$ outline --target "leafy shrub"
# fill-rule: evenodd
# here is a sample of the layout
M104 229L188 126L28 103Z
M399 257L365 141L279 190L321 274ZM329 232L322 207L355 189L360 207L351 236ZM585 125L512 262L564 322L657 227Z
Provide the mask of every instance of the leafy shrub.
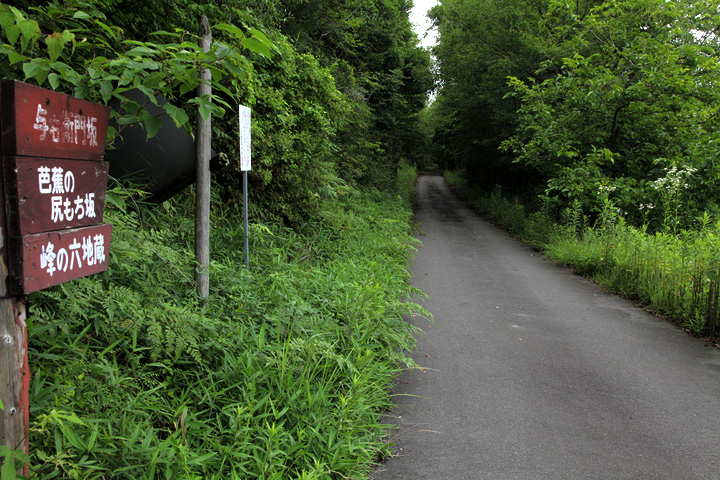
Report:
M403 320L403 314L423 310L408 300L415 292L407 283L406 263L414 241L409 235L411 213L406 199L393 193L346 191L353 202L335 201L333 222L306 223L292 231L277 224L253 224L251 230L251 270L245 269L241 215L214 198L210 297L204 302L194 299L191 199L174 200L153 211L143 206L123 212L108 207L107 218L115 224L108 271L31 295L30 358L34 374L31 389L31 473L39 478L362 478L375 460L386 453L379 416L389 405L388 388L402 365L411 362L402 353L413 347L413 328Z

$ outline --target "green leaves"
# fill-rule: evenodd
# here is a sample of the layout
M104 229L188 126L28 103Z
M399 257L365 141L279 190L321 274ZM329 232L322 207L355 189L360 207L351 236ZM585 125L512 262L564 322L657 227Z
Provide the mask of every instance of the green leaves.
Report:
M510 84L519 103L516 118L518 127L513 136L502 145L516 155L516 160L540 173L563 201L581 200L587 211L597 211L603 196L597 188L605 179L612 184L628 184L655 180L663 173L656 165L659 158L672 158L674 163L697 167L708 163L708 138L714 136L720 127L716 121L720 94L712 86L720 81L720 60L715 56L701 53L714 51L718 37L702 37L687 33L701 31L704 5L700 3L624 0L604 4L584 17L572 19L572 29L560 29L561 35L553 38L564 53L563 59L545 62L541 73L549 76L538 84L512 79ZM637 204L659 203L650 192L637 189L613 193L621 209L628 211L635 221L642 219ZM688 194L682 209L691 211L703 196ZM716 178L708 178L708 183L718 183Z
M0 26L10 46L14 46L22 36L22 50L25 50L39 28L35 21L26 19L22 12L16 8L0 4Z
M195 98L188 101L188 103L197 105L199 113L204 120L208 120L211 114L215 114L220 115L224 114L224 110L220 107L212 102L212 96L207 96L199 97Z
M51 61L57 60L60 56L66 44L75 40L75 34L65 29L62 33L54 33L46 37L45 40L47 44L49 56Z
M169 103L167 103L162 106L168 114L173 120L176 126L179 128L185 125L189 120L188 116L184 109L175 106Z
M19 70L19 78L42 85L48 83L52 89L63 89L77 96L106 103L129 88L141 89L154 103L155 96L159 94L171 99L195 93L199 82L198 70L207 67L212 71L211 85L215 93L211 97L190 99L188 103L197 105L203 118L209 118L210 114L221 116L227 103L218 95L226 95L228 99L234 95L225 85L227 76L247 80L252 72L252 63L240 53L240 49L216 41L209 53L203 53L199 45L174 34L159 33L161 37L176 40L180 43L158 43L129 40L119 42L118 28L107 24L105 17L95 10L79 10L54 4L44 7L57 19L53 26L65 25L69 27L56 31L43 32L35 19L16 8L0 4L0 27L7 44L1 47L12 69ZM237 40L237 46L269 58L277 49L260 30L251 29L248 35L233 25L221 23L217 28L228 33ZM156 135L161 125L161 120L138 110L132 119L126 115L122 123L143 123L149 138ZM187 127L191 119L183 109L167 104L164 108L177 127ZM92 55L84 54L91 47Z
M250 32L252 36L248 37L243 30L233 25L225 23L220 23L213 28L223 31L238 39L244 47L253 52L261 55L267 58L271 58L272 52L279 52L278 48L268 39L264 33L256 29L251 29Z
M144 109L142 118L147 134L147 138L149 139L155 136L162 126L162 120L159 118L151 115Z
M15 464L13 456L13 452L5 445L0 445L0 459L2 462L2 468L0 468L0 478L3 480L15 480L17 477L17 468Z
M277 223L250 224L254 269L237 268L243 261L242 212L218 197L212 209L213 234L212 293L203 306L193 298L192 196L178 197L152 208L128 197L130 193L117 186L111 193L128 199L123 212L108 203L105 214L114 225L109 271L34 294L34 332L29 338L29 355L34 374L30 397L34 412L31 428L31 474L37 478L132 478L223 479L234 478L327 478L330 470L348 478L361 478L384 447L385 426L377 419L388 406L392 380L406 360L402 352L413 346L413 330L402 314L423 314L421 307L405 302L415 291L408 287L407 259L411 252L410 203L399 200L394 192L360 191L338 184L336 201L326 204L325 220L309 222L300 232ZM406 185L413 185L408 171Z
M14 10L10 7L6 5L0 5L0 27L6 29L14 25L16 21L16 10Z
M50 62L48 59L38 58L27 62L22 65L25 75L25 79L34 79L41 86L50 73Z

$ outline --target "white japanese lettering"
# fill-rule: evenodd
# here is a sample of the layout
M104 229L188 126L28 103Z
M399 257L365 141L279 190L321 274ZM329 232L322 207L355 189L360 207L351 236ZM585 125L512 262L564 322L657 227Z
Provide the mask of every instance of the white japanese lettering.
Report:
M76 262L78 269L82 268L82 263L80 251L81 249L81 245L76 238L73 238L73 243L69 244L70 256L71 256L70 261L70 270L73 270L75 267Z
M48 110L42 107L42 103L38 103L35 121L33 128L40 132L39 141L45 141L48 137L47 133L50 132L50 138L53 143L59 143L98 147L97 128L97 123L98 119L95 117L82 115L67 111L62 111L59 115L55 114L48 118Z
M51 196L51 220L55 222L64 221L64 214L62 209L63 203L63 196Z
M65 197L65 201L63 203L64 208L63 213L67 221L72 221L74 216L74 210L72 207L72 203L70 199Z
M86 135L89 141L89 146L98 146L97 137L97 128L95 124L97 122L97 118L93 117L87 117L87 122Z
M85 123L83 115L74 115L74 143L78 145L78 132L82 132L86 138L85 129ZM85 145L86 142L83 138L82 145Z
M52 192L54 194L61 194L65 193L64 186L64 180L63 173L64 171L62 167L52 167L52 187L53 185Z
M97 263L101 263L105 261L104 244L104 234L96 234L94 237L94 256Z
M67 143L69 144L74 143L75 138L74 131L74 122L71 117L72 113L64 112L61 128L62 130L62 143Z
M75 180L73 172L69 170L65 172L64 177L64 187L65 193L70 193L74 192L75 186Z
M38 104L36 116L36 121L33 128L42 132L40 135L40 140L43 141L45 140L47 132L49 128L47 124L47 119L43 116L48 113L47 110L43 109L41 104Z
M83 237L82 242L83 258L86 262L89 267L95 264L95 254L94 247L91 236Z
M77 215L77 219L80 220L85 216L84 200L78 195L74 201L75 207L75 214Z
M40 264L42 269L46 269L47 272L52 276L56 270L55 265L55 261L56 255L54 252L54 244L50 242L46 245L42 246L42 252L40 258Z
M38 180L39 190L41 194L47 194L52 193L52 189L50 172L50 168L46 166L38 167Z
M61 138L60 137L60 130L57 126L59 122L54 116L51 122L50 132L51 134L53 143L60 143Z
M85 215L90 218L96 218L95 205L95 199L94 201L95 193L88 193L85 197Z
M59 271L66 272L69 264L69 256L67 250L61 247L57 253L56 262L57 270Z

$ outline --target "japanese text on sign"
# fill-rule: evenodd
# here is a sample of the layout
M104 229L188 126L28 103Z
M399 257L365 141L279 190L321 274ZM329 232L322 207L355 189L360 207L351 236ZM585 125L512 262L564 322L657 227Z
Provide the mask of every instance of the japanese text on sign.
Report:
M92 266L105 262L105 239L103 234L97 234L93 236L81 237L82 243L75 236L67 248L61 247L56 250L56 246L52 241L42 246L40 258L40 268L44 270L52 277L55 271L65 272L83 269L83 261L88 266Z
M38 167L38 187L41 194L50 196L51 207L50 214L52 222L56 223L75 219L96 218L95 197L95 192L86 193L82 196L77 194L73 200L72 195L75 190L75 176L71 170L56 166L51 168L45 165Z
M112 231L111 223L91 226L26 235L22 236L21 258L17 258L22 266L17 269L21 276L18 276L16 290L27 293L107 270Z
M239 108L239 122L240 144L240 155L241 171L247 171L251 170L251 108L240 105Z
M42 141L49 139L54 143L88 146L94 147L98 145L97 118L65 111L61 113L60 118L56 115L48 116L48 111L39 103L37 107L37 112L33 128L39 132L39 140Z

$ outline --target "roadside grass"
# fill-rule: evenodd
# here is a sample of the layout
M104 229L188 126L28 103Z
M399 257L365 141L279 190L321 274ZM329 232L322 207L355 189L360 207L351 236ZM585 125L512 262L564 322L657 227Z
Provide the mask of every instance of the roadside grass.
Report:
M397 192L359 191L345 186L326 204L320 218L291 229L275 224L254 223L250 228L251 270L244 269L242 214L215 197L213 203L210 298L202 301L195 296L193 280L193 214L190 194L156 208L142 206L119 210L108 207L106 220L115 224L108 271L30 295L31 427L30 450L31 478L143 479L361 479L390 449L383 437L389 426L380 423L381 413L390 406L389 390L393 378L412 361L405 355L414 345L414 328L402 318L406 313L428 314L409 299L419 293L408 285L407 262L416 242L411 236L411 204L414 169L404 167L400 172Z
M464 184L460 173L445 174L446 181L454 188L458 189L474 208L560 264L566 265L615 292L643 304L696 335L716 341L720 338L720 221L706 214L696 220L697 229L681 230L670 228L650 234L646 228L628 225L609 200L605 200L605 207L594 223L582 215L577 205L566 209L559 218L542 209L532 213L516 199L505 198L498 190L485 197ZM673 225L672 218L666 224Z

